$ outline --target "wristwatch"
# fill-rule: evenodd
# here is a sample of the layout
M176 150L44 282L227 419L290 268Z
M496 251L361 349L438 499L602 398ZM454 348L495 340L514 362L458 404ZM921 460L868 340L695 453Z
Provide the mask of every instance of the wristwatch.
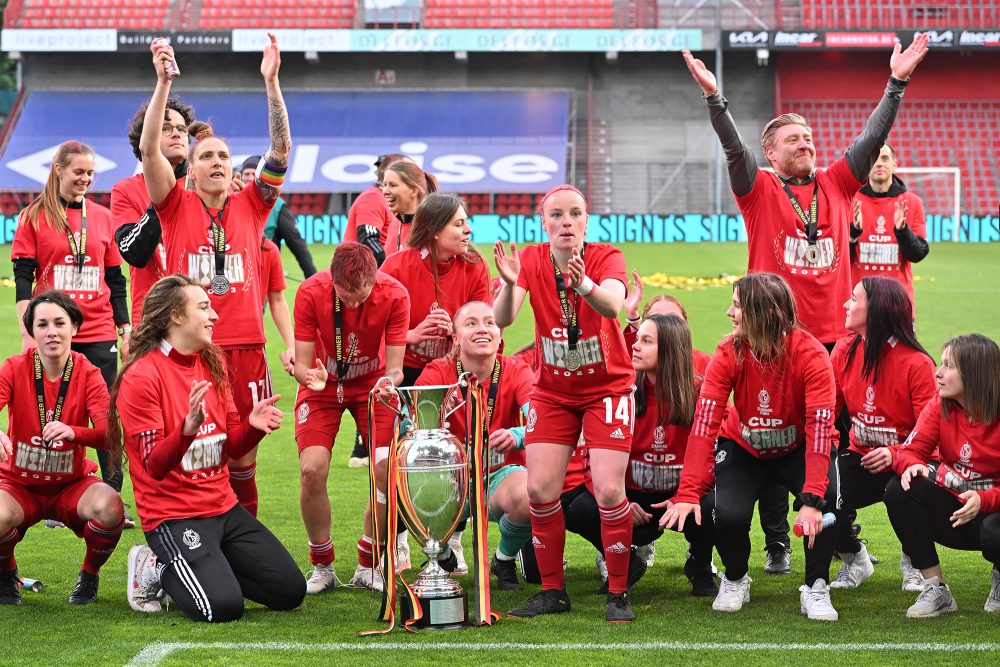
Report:
M132 332L132 328L130 324L126 324L117 328L117 332L119 336L131 333Z

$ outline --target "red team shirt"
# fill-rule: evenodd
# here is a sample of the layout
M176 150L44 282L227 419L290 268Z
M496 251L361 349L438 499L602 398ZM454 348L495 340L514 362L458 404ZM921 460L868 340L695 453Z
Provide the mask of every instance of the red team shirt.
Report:
M852 199L861 185L851 171L845 158L841 156L827 170L817 170L814 175L818 190L818 219L817 248L820 256L814 266L806 260L807 241L803 224L790 202L776 175L766 171L759 171L750 192L736 198L748 232L748 272L769 272L783 276L792 288L800 321L822 343L832 343L847 333L841 313L841 306L850 297L852 286L849 265L849 226ZM808 217L814 184L789 186Z
M106 432L109 400L107 387L99 370L80 353L71 351L74 367L63 407L60 421L74 429L74 441L53 441L47 452L42 442L34 384L34 349L9 358L0 367L0 407L7 406L9 421L8 433L14 448L11 456L0 464L0 479L28 486L57 486L83 478L85 473L86 447L107 449ZM56 403L61 380L44 378L45 399L49 420Z
M388 257L380 270L397 279L408 291L410 299L409 329L413 329L423 321L434 307L441 307L453 316L461 306L471 301L482 301L491 304L489 269L484 259L472 264L459 257L437 264L438 279L436 286L430 269L431 263L426 249L406 248ZM433 360L444 356L452 350L453 344L450 336L443 336L406 347L404 366L412 368L422 368Z
M517 285L530 292L535 324L535 344L540 365L537 389L560 397L571 391L575 401L581 404L607 396L628 393L635 379L630 356L617 320L601 316L571 289L566 295L577 304L579 334L577 346L583 357L583 365L576 371L568 371L565 366L567 347L566 327L556 285L554 270L550 257L550 244L546 242L520 250L521 268ZM607 244L587 243L584 255L586 274L598 285L608 279L618 280L627 286L625 261L621 251Z
M403 223L399 217L393 214L386 228L386 240L384 247L387 258L397 253L407 249L407 241L412 229L412 222Z
M267 303L268 295L272 293L284 291L287 286L283 273L280 250L270 239L265 238L261 246L261 271L262 279L261 284L263 288L261 297L262 306Z
M181 430L189 409L188 400L193 382L211 378L198 355L182 355L163 343L161 349L152 351L133 364L122 378L117 400L136 503L144 531L149 532L165 520L214 517L231 510L238 502L229 482L228 461L245 455L263 438L264 434L247 423L242 423L231 398L223 398L216 387L211 388L205 399L207 417L195 436L184 436Z
M343 234L341 243L352 242L357 242L357 230L359 225L370 225L379 230L380 242L384 249L386 245L388 228L396 217L388 207L381 189L377 185L373 185L361 193L352 205L348 214L347 226Z
M492 417L488 422L487 431L491 433L501 428L519 427L523 421L522 406L529 402L535 381L535 375L527 365L515 358L497 355L500 365L500 377ZM450 355L427 364L416 382L416 386L437 385L452 385L458 382L455 358ZM525 450L512 449L505 454L490 449L489 468L491 472L505 465L525 465ZM449 429L457 437L465 441L467 434L466 412L464 406L449 417ZM484 398L483 409L485 420L487 416L486 410L492 382L492 374L490 381L483 384Z
M849 449L863 455L878 447L898 445L906 440L923 408L937 393L934 361L927 355L892 340L886 344L877 381L873 384L862 376L864 340L860 344L848 366L847 355L856 333L838 341L830 357L836 382L836 415L846 405L852 424Z
M110 299L110 291L105 281L105 267L121 266L122 260L115 243L110 210L90 201L86 201L87 221L86 258L82 271L76 264L65 232L59 233L47 223L44 211L40 212L37 231L26 220L17 226L11 248L11 260L26 258L36 260L33 295L54 289L66 292L79 305L85 320L72 341L78 343L117 340L114 317ZM82 217L82 209L68 208L67 213L69 227L79 247Z
M395 279L379 271L368 299L358 308L343 308L343 339L342 354L346 357L355 338L357 343L352 362L345 376L345 403L367 397L374 384L385 372L385 345L400 346L405 345L410 308L409 297L405 288ZM333 313L334 307L334 292L332 276L328 269L318 272L303 282L296 293L294 312L294 336L297 341L316 343L316 357L324 359L329 376L326 388L318 396L333 397L337 382ZM316 393L299 386L299 401L306 397L317 397Z
M897 197L871 197L859 191L854 197L861 202L862 220L862 230L852 259L851 270L852 280L856 283L865 277L876 276L892 277L903 284L914 304L912 263L902 257L896 235L894 220L896 201L901 197L907 200L906 223L915 236L926 238L926 224L924 206L919 197L908 191L902 193Z
M721 341L709 366L700 394L694 424L689 440L682 486L676 495L676 502L698 503L708 490L711 480L706 474L705 462L711 460L717 435L733 440L756 459L773 459L787 456L800 447L806 447L804 492L823 497L826 491L830 461L835 385L829 357L825 349L812 335L799 328L787 335L785 359L766 365L761 364L744 348L742 362L738 359L732 334ZM726 417L726 402L731 392L735 400Z
M219 346L248 345L263 345L265 341L260 305L260 293L263 288L260 245L264 227L272 206L264 200L255 182L239 192L230 194L226 202L223 224L226 234L225 274L231 285L229 293L220 296L211 293L207 288L215 272L215 258L209 216L196 192L184 190L179 180L162 203L156 207L161 221L168 274L181 273L199 282L208 291L212 307L220 315L213 342ZM216 217L219 210L209 209Z
M110 207L115 231L125 224L136 223L145 215L150 202L143 173L119 181L112 187ZM129 285L132 304L131 317L133 326L137 326L141 320L142 306L145 296L155 282L166 275L166 251L161 241L147 264L142 268L129 266ZM186 179L180 179L179 183L184 183Z
M959 408L950 409L948 416L943 416L940 396L935 396L923 409L914 428L906 442L894 452L893 469L901 476L910 465L929 462L937 449L940 462L934 481L956 496L968 490L978 491L982 501L980 516L1000 510L1000 422L989 424L971 422L964 411Z
M654 385L644 378L643 380L646 399L646 409L643 414L635 417L630 456L625 482L626 489L671 495L678 489L691 426L673 425L659 425L660 417ZM704 474L711 480L714 476L714 462L711 458L706 460ZM702 382L696 379L696 391L700 390Z

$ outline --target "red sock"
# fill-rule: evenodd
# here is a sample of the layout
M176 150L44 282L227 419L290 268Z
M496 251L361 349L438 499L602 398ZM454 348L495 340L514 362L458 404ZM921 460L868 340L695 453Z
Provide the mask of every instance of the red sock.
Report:
M609 508L599 507L602 541L604 548L604 553L608 574L608 589L610 593L624 593L627 589L627 581L629 560L632 540L632 526L629 501L625 499L619 505Z
M15 527L10 529L7 533L0 537L0 571L4 571L8 572L16 570L17 566L14 556L14 550L22 536L17 528Z
M231 465L229 468L230 478L230 484L240 503L252 516L256 517L258 509L258 492L255 477L256 468L255 463L245 467L236 467Z
M330 566L334 559L334 546L333 548L332 538L325 542L317 545L309 542L310 562L315 566L319 565Z
M86 553L81 570L93 575L97 575L101 567L110 557L119 541L124 525L124 517L115 527L106 526L92 519L85 524L83 537L86 545Z
M542 582L542 590L556 590L565 588L563 564L565 541L565 522L560 500L556 499L550 503L537 504L529 503L532 531L532 541Z
M358 562L360 566L367 569L371 569L374 565L373 556L373 542L371 537L364 535L358 542L357 548L358 552Z

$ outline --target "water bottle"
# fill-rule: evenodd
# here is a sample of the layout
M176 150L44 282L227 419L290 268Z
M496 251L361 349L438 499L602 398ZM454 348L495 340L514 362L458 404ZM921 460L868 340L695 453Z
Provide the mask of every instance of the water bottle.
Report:
M836 523L836 514L828 512L823 514L822 521L822 528L824 529L828 528ZM798 537L804 537L803 525L797 521L793 527L793 532Z

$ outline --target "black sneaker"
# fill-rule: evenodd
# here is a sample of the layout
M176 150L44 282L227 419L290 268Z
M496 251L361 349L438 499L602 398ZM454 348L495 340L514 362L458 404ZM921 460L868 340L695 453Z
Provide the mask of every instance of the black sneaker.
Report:
M447 546L446 553L438 556L438 565L447 572L452 573L457 569L457 557L453 549Z
M790 547L780 543L777 543L766 546L765 550L767 554L766 561L763 570L766 574L777 575L783 575L791 573L791 552Z
M517 559L519 562L523 579L527 583L536 585L541 583L541 577L538 568L533 546L530 539L521 549L518 553Z
M643 577L647 570L648 566L645 559L637 555L636 549L633 545L631 549L628 568L627 585L627 589L631 590L634 585ZM609 594L608 581L606 580L598 590L598 594Z
M518 579L514 560L500 560L494 555L490 564L490 572L497 577L497 586L500 590L513 591L519 591L522 587Z
M719 591L719 585L712 571L710 563L705 565L699 565L690 557L685 563L684 568L684 572L692 586L691 595L697 597L715 597Z
M616 623L626 623L634 621L636 618L631 608L628 593L621 593L615 594L609 593L607 596L606 621Z
M124 520L123 529L135 529L136 525L135 519L130 515L128 511L123 512Z
M86 605L95 603L97 599L99 580L98 575L92 575L81 570L79 574L75 587L69 597L69 603L76 605Z
M0 571L0 604L7 605L20 605L22 600L19 583L18 571L16 569L12 571Z
M509 611L507 616L528 618L543 614L549 614L569 612L571 608L571 602L566 590L562 589L544 590L531 597L520 607Z

